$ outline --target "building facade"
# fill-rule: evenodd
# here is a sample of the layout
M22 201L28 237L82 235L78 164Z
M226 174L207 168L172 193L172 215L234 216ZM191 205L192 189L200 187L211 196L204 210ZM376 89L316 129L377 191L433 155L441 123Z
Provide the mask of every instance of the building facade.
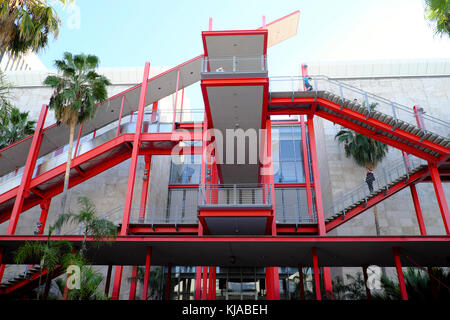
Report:
M350 272L366 272L369 264L383 267L402 284L402 266L411 266L405 255L424 266L448 266L450 217L447 202L450 191L447 185L449 165L450 74L447 61L430 61L426 70L409 67L407 72L395 69L396 62L364 70L359 63L301 66L302 75L294 77L268 77L267 48L274 40L276 23L257 30L203 32L204 54L173 68L151 68L104 70L114 84L109 88L110 98L100 105L96 117L78 130L68 201L70 210L76 211L78 196L87 196L94 202L98 214L115 222L120 231L112 246L92 253L92 262L105 274L104 289L113 299L301 299L310 291L316 299L326 298L332 287L332 278ZM40 85L46 73L25 74L14 72L7 75L16 85L12 92L17 98L17 106L30 112L38 120L37 135L1 151L0 198L1 231L3 294L17 294L36 285L33 281L15 280L27 267L11 264L12 254L17 245L11 239L37 240L44 236L59 213L68 128L53 126L54 119L45 106L52 92ZM389 155L375 170L374 192L370 192L365 181L366 170L347 158L334 137L342 126L389 144ZM191 104L187 91L199 82L205 107L196 108ZM148 282L133 281L139 267L144 271L144 279L159 272L159 285L148 290ZM81 235L79 226L69 226L57 237L79 243ZM376 205L382 234L376 235L373 212ZM302 80L309 74L312 91L306 91ZM377 113L366 110L371 103L377 103ZM329 71L329 77L321 76L323 70ZM408 298L402 286L402 298Z

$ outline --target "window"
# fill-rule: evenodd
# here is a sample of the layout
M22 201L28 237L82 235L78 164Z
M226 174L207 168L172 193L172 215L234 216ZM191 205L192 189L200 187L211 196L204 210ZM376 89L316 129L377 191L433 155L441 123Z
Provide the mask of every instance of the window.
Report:
M273 138L272 142L274 174L274 183L305 183L305 179L302 147L301 134L301 129L300 125L293 125L287 126L273 126L272 130L277 132L271 135ZM308 155L309 153L309 147L308 149Z
M170 180L170 184L199 184L200 180L201 162L201 155L188 155L186 156L179 156L177 163L176 164L173 160L171 165Z

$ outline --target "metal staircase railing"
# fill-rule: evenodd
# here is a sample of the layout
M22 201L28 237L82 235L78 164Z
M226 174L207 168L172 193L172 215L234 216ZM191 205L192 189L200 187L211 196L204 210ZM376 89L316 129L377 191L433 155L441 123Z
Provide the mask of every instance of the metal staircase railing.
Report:
M348 84L344 82L331 79L325 76L317 75L319 76L311 76L309 81L312 85L315 96L321 96L328 92L327 99L341 105L341 109L345 106L361 113L365 114L367 118L372 117L391 124L396 128L404 129L414 134L419 134L422 139L428 139L439 144L445 141L445 147L450 147L450 123L438 118L425 113L418 118L421 123L422 129L417 126L417 120L415 112L409 107L368 92ZM278 76L274 77L270 77L269 86L269 90L271 94L277 92L290 92L294 98L296 92L303 91L303 78L298 76ZM370 110L370 105L374 103L378 104L375 110ZM450 111L443 109L444 112L448 112L448 116L442 117L445 119L450 119Z
M337 198L328 209L326 223L327 223L339 217L345 218L346 212L364 203L367 203L368 200L382 193L386 194L389 189L396 184L402 182L406 183L410 175L426 167L427 167L427 162L419 158L413 157L409 154L409 164L403 159L397 161L387 166L380 167L374 170L375 180L373 184L373 192L369 192L368 186L364 179L360 185L352 190L344 194L343 192L337 195Z
M163 111L156 113L146 111L142 128L143 132L156 133L171 132L173 129L172 123L175 116L175 122L202 122L204 111L199 109L190 110L178 112L174 115L173 111ZM76 156L75 153L76 148L76 141L73 147L73 158L89 151L115 138L117 132L118 120L99 129L94 133L88 134L80 138L80 141ZM67 156L68 144L37 159L33 177L40 175L66 162ZM0 177L0 195L18 186L21 182L24 166L15 171ZM119 134L134 133L136 128L137 113L125 116L121 119L120 126L121 126Z

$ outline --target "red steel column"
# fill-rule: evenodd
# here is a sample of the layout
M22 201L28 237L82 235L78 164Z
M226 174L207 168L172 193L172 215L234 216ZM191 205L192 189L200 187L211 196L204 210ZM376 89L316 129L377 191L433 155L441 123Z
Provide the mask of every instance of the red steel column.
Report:
M132 271L132 277L131 281L130 288L129 300L135 300L136 292L136 282L137 270L137 266L133 266Z
M410 184L410 189L413 201L416 214L418 222L420 233L422 235L427 235L427 234L424 222L421 208L415 184Z
M395 264L399 282L400 291L402 300L408 300L408 297L405 284L403 273L401 265L401 262L399 254L399 249L395 246L393 249Z
M114 300L119 300L120 290L122 278L123 266L116 266L115 268L114 281L113 290L111 299Z
M195 294L195 300L201 300L201 284L202 272L202 268L199 266L196 267L196 271Z
M44 199L41 203L40 205L41 209L41 213L39 222L40 224L39 229L40 230L36 233L40 235L43 234L45 227L47 219L50 206L51 202L51 198L47 199Z
M202 300L207 300L207 283L208 271L208 267L204 266L203 269L203 276L202 293Z
M149 74L150 67L150 63L146 62L145 66L143 80L141 87L141 91L139 104L138 115L136 123L136 128L133 143L133 147L127 189L124 212L121 231L120 230L120 235L126 235L128 231L128 226L130 215L136 173L137 163L139 152L140 143L144 113L146 96L147 92L147 82Z
M315 286L316 300L321 300L320 278L319 271L318 259L317 256L316 247L313 247L312 250L313 263L314 275L314 282Z
M146 210L148 193L150 174L151 166L151 155L145 155L145 169L142 188L140 205L139 218L139 222L142 223L145 221Z
M207 153L207 145L208 139L207 132L208 126L206 113L205 112L202 130L202 157L200 181L200 184L203 188L206 193L206 168L208 160ZM202 267L197 266L196 270L195 293L195 300L202 300ZM198 226L198 235L201 236L203 235L203 226L199 221Z
M165 293L165 299L166 301L170 299L171 280L171 278L172 265L170 262L168 265L168 271L166 284Z
M134 186L136 173L137 163L139 153L140 141L141 136L147 90L147 83L150 67L150 63L146 62L145 66L143 79L141 87L141 91L136 126L133 143L133 147L128 181L122 225L119 235L126 235L128 232L128 227L131 209ZM113 292L112 299L116 301L119 297L123 269L122 266L116 266Z
M125 95L123 95L122 98L121 107L119 116L117 129L116 132L116 137L118 137L121 133L121 122L123 114L124 103L125 101Z
M209 267L209 276L208 283L209 281L208 296L208 300L213 300L212 298L213 282L213 267Z
M270 186L271 190L272 204L273 217L272 222L272 236L276 236L277 234L276 218L275 199L274 179L272 149L271 124L270 117L266 121L266 128L267 132L266 136L267 156L270 160L269 169L270 174L267 178L267 182ZM279 280L279 276L278 267L266 267L266 285L267 299L274 300L280 300Z
M299 271L299 282L300 294L300 298L301 300L305 300L304 282L303 277L303 269L302 265L299 265L298 269Z
M180 69L178 69L177 72L177 80L176 84L175 99L173 111L173 117L172 130L175 131L176 129L176 119L177 105L178 95L179 87L180 73Z
M442 184L441 179L437 168L434 164L429 164L429 170L435 191L438 203L441 213L443 220L444 225L447 235L450 235L450 214L448 206Z
M33 137L30 148L25 165L24 170L22 177L21 183L19 186L7 230L5 235L10 235L14 234L22 208L23 202L27 195L29 186L34 170L43 137L43 129L48 108L48 105L43 105L40 114Z
M23 202L27 195L29 186L34 170L43 137L43 129L48 108L48 105L43 105L40 113L33 137L30 148L25 165L22 177L21 184L19 185L17 193L6 234L7 235L11 235L15 233L20 214L22 210ZM3 259L3 249L0 249L0 283L2 279L5 269L5 265L1 263Z
M306 130L304 119L303 115L300 115L301 133L302 145L303 157L305 176L306 189L307 201L308 213L311 218L313 216L312 207L313 209L312 201L311 182L309 166L309 160L307 147Z
M151 247L148 247L147 250L145 267L144 280L143 285L142 300L147 300L147 296L148 288L149 278L151 263Z
M332 281L331 276L330 267L323 267L323 272L324 288L327 295L328 299L332 299L334 298L333 296Z
M319 173L318 166L318 162L316 146L315 135L313 120L313 116L308 116L307 126L310 145L311 160L311 164L313 173L313 177L316 203L317 217L319 236L325 236L326 234L325 222L324 218L322 198Z

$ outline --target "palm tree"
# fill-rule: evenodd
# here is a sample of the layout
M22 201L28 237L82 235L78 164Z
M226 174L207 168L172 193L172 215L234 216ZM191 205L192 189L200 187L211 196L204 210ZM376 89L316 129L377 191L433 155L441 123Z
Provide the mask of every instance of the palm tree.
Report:
M450 271L442 268L432 268L432 274L435 279L430 280L430 276L423 272L417 271L413 268L408 268L404 274L406 290L407 290L409 300L431 300L450 301ZM382 293L377 293L373 295L374 299L383 300L400 300L401 297L399 285L385 276L381 276L381 284L383 291Z
M50 239L55 228L51 225L46 243L43 243L34 241L32 242L26 242L23 246L19 247L15 254L15 262L18 264L23 264L30 260L39 260L40 274L42 274L43 270L47 270L46 282L48 282L52 273L61 265L65 266L67 265L62 264L65 255L70 254L72 247L71 243L66 241L51 241ZM40 297L41 279L43 277L39 276L37 292L37 301Z
M335 140L344 145L345 154L347 158L351 158L360 166L372 170L374 170L379 163L386 157L388 150L388 146L385 144L364 135L348 129L342 128L335 136ZM376 232L379 237L380 234L380 229L378 219L377 207L374 205L374 213ZM369 105L371 111L375 109L378 103L373 103ZM363 107L365 104L363 101Z
M66 212L65 208L67 197L67 193L72 155L74 132L75 126L93 117L96 110L96 104L104 101L107 97L107 93L106 86L110 84L109 80L98 74L95 70L99 64L99 59L94 55L90 55L80 54L75 56L66 51L62 60L56 60L55 65L59 72L59 75L50 75L45 79L44 84L48 85L55 89L49 103L49 108L55 111L55 116L59 125L61 122L70 127L70 134L67 161L64 182L63 195L61 203L61 213Z
M3 72L0 69L0 110L7 109L11 106L10 99L11 98L10 93L10 89L12 85L12 84L8 82Z
M49 37L57 38L59 31L60 20L55 11L49 4L48 0L3 0L0 6L0 51L9 51L13 54L25 53L31 50L36 52L48 45ZM57 0L65 5L74 1L72 0Z
M83 258L78 254L73 254L70 264L74 264L80 267L81 272L80 285L80 289L73 289L69 291L67 295L67 299L72 300L106 300L108 299L105 294L101 291L99 287L103 279L102 274L98 272L93 270L92 266ZM62 278L58 278L56 281L57 286L62 296L64 296L65 289L66 285L66 281Z
M79 265L81 273L80 289L69 290L67 299L78 300L103 300L107 298L97 288L103 279L102 275L92 270L91 266L86 259L87 241L87 236L91 237L95 240L94 245L99 246L105 243L105 240L116 238L117 234L117 226L112 222L106 219L97 217L95 205L86 197L79 197L78 202L80 209L79 214L71 213L60 214L54 224L54 228L60 230L64 225L72 223L82 226L83 238L81 249L78 253L67 254L63 258L63 265ZM64 282L62 291L63 295L66 283L63 279L58 282ZM60 287L60 283L57 283Z
M148 288L150 291L150 295L148 295L149 299L153 297L154 300L161 298L163 294L163 290L161 289L160 284L164 276L162 267L157 267L149 272L148 284ZM128 280L129 282L134 281L142 283L144 282L145 274L145 268L141 266L137 268L137 273L135 277L129 277Z
M74 223L82 226L83 238L80 254L83 258L86 252L87 244L87 237L90 236L95 240L94 244L98 246L104 243L105 240L110 239L115 239L117 235L117 226L112 222L106 219L97 217L95 205L86 197L79 197L78 202L80 209L79 213L77 214L69 212L69 213L60 214L54 224L55 228L60 229L67 223Z
M441 36L446 34L446 35L450 36L450 0L425 0L425 16L428 21L432 24L436 34Z
M29 135L34 133L34 129L37 121L30 121L28 118L29 112L21 112L18 108L14 107L10 107L9 109L5 108L0 109L0 149L2 149L9 145L26 137Z

